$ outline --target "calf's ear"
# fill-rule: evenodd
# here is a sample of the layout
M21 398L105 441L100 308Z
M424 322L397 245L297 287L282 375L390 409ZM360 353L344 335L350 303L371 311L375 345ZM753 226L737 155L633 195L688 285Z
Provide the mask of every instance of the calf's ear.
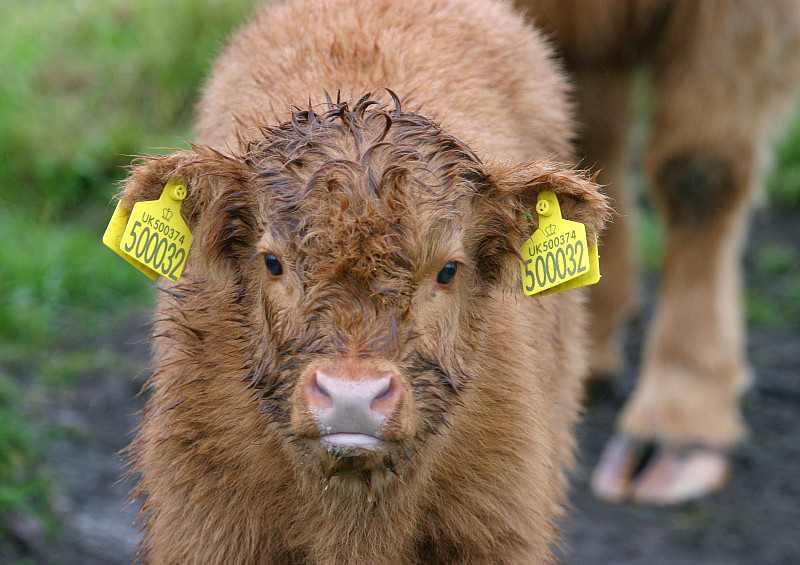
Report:
M123 208L130 212L137 202L158 200L167 182L181 178L187 184L187 195L181 205L181 213L194 237L186 266L202 278L223 278L242 266L252 252L258 237L256 214L256 203L251 185L253 176L251 168L244 161L209 149L195 146L192 151L181 151L165 156L139 158L131 168L131 173L123 183L118 197Z
M606 196L601 192L600 188L586 172L559 165L550 161L539 161L523 165L489 164L486 168L488 177L479 193L482 240L477 244L478 267L483 280L499 282L506 270L518 277L516 266L522 245L538 227L538 217L536 206L539 193L545 189L556 193L563 218L585 224L588 243L595 243L610 216L611 210ZM515 263L514 269L510 269L511 263Z
M525 238L538 227L538 217L536 211L537 197L542 190L554 191L558 199L562 215L566 219L579 222L586 226L587 238L594 243L610 217L611 209L607 198L588 172L569 168L550 161L538 161L519 166L495 167L491 175L493 196L495 200L515 215L516 220L526 233Z

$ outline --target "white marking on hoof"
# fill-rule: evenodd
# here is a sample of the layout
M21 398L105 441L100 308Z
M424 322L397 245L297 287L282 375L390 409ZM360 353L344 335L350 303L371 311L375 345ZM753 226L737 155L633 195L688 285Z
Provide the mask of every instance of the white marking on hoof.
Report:
M730 471L730 464L727 455L713 449L700 447L689 448L662 448L648 463L634 481L632 492L633 500L642 503L656 505L674 505L684 503L708 495L722 488L727 481Z

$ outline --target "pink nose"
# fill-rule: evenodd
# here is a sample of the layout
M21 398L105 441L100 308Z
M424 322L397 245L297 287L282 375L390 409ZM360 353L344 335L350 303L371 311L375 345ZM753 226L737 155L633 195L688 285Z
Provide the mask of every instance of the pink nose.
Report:
M323 436L335 434L352 434L380 438L383 423L395 413L402 394L402 386L399 376L392 372L378 372L358 371L354 374L346 372L332 375L317 369L306 382L305 390L308 407L317 419Z

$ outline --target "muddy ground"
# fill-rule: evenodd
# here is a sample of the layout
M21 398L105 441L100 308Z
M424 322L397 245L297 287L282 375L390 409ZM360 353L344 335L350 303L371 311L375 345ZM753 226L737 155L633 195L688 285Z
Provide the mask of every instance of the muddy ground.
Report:
M580 467L573 478L571 521L564 525L564 543L560 553L566 565L670 565L681 564L726 565L800 565L800 321L771 328L749 330L749 353L757 378L745 401L745 412L752 431L750 440L734 454L734 474L726 490L699 502L677 508L663 509L626 504L611 505L594 500L588 492L588 473L612 431L614 416L633 384L633 368L602 394L595 394L588 403L585 419L580 429ZM20 556L28 555L28 563L55 565L113 565L133 562L138 531L133 524L136 508L125 499L131 483L119 483L125 469L119 452L129 440L144 399L136 396L146 377L146 345L130 345L146 335L146 327L133 323L104 343L125 358L117 375L88 375L72 390L52 399L42 416L70 430L49 450L49 460L60 485L58 507L63 521L58 539L44 545L42 538L20 526L21 533L29 539L28 547L0 548L0 565L17 563ZM790 211L761 213L756 223L756 247L776 241L800 251L800 208ZM628 346L631 367L636 367L643 329L651 303L632 325ZM768 293L782 292L780 286L752 275L749 282L764 286ZM746 264L752 269L754 252L751 248Z

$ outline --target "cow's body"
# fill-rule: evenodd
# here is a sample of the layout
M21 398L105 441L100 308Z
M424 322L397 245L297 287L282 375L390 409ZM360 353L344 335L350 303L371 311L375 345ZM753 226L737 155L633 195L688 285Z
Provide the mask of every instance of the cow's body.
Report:
M235 37L217 62L200 106L198 145L192 151L146 160L127 181L121 204L156 198L166 181L182 176L190 188L182 209L195 237L184 279L166 286L156 317L155 372L149 386L152 394L132 452L143 498L144 556L152 564L525 564L549 562L556 533L551 521L560 514L584 369L581 291L572 291L535 299L523 297L517 250L534 228L536 194L545 187L557 192L564 216L584 223L593 242L608 212L603 198L583 175L555 167L550 159L568 159L570 126L564 81L539 36L502 3L447 1L361 2L294 2L266 9ZM402 109L383 88L391 88L402 100Z

